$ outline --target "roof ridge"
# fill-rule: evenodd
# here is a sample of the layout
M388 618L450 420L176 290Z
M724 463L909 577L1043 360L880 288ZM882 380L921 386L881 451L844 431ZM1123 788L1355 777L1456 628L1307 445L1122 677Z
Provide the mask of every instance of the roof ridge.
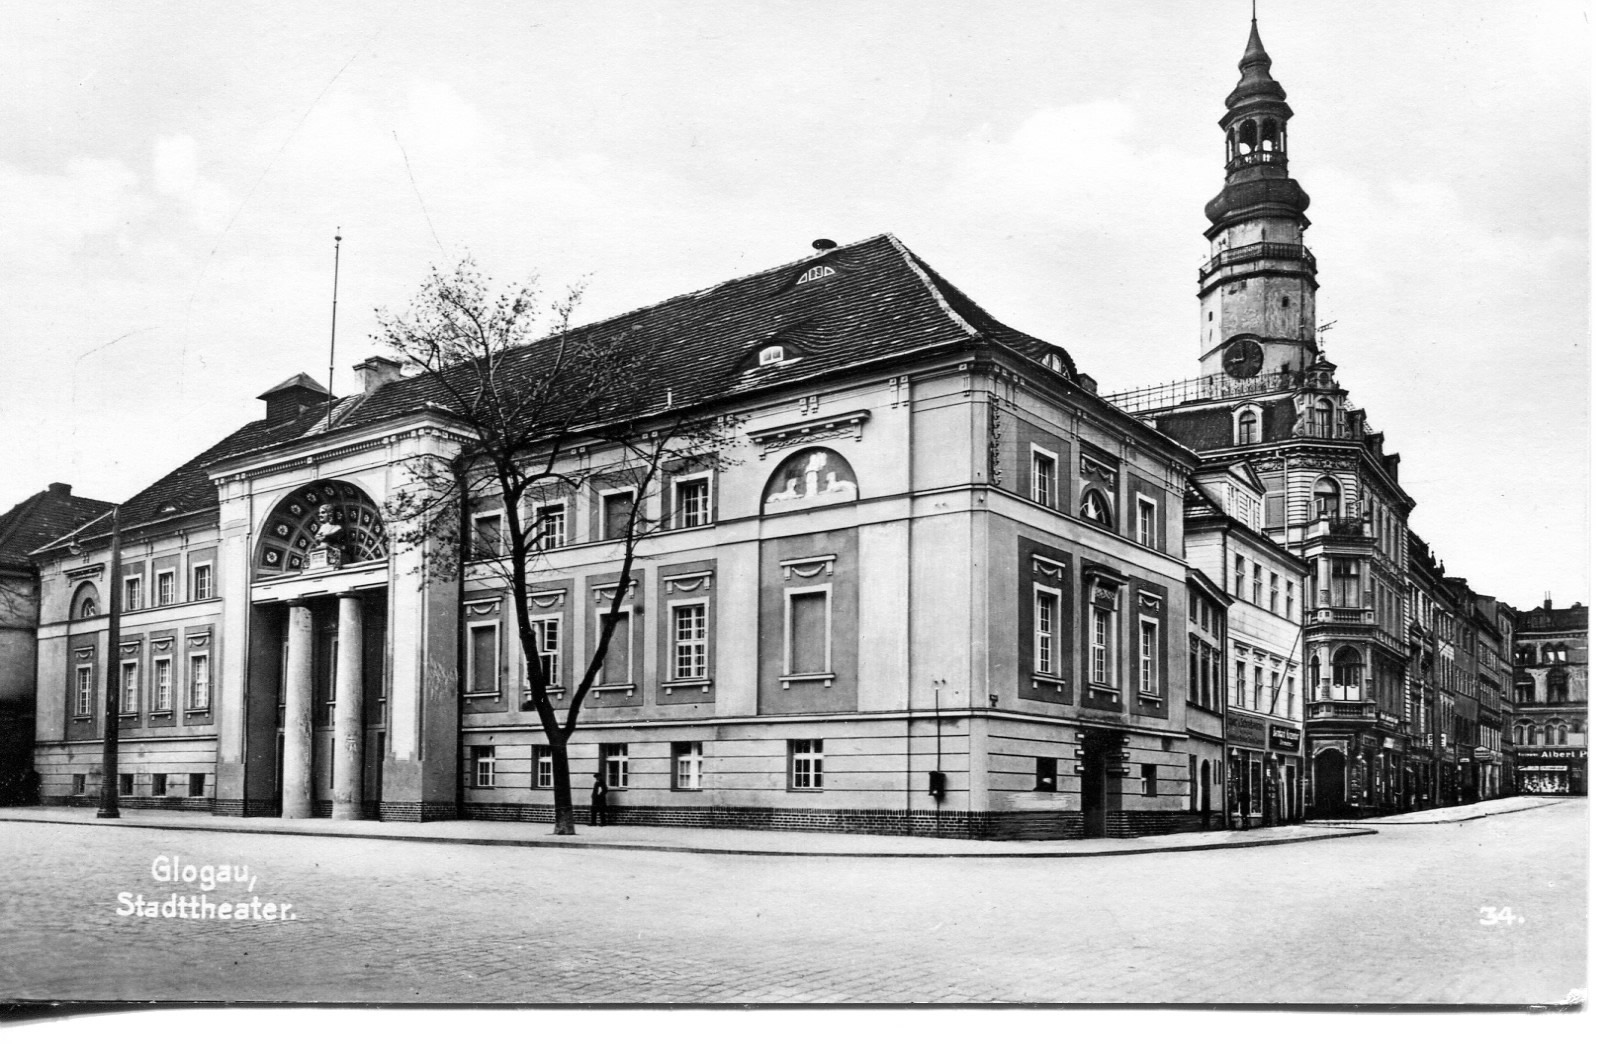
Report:
M884 234L906 264L922 283L933 298L950 318L973 338L981 338L981 332L959 314L947 297L937 286L924 261L919 260L895 235Z

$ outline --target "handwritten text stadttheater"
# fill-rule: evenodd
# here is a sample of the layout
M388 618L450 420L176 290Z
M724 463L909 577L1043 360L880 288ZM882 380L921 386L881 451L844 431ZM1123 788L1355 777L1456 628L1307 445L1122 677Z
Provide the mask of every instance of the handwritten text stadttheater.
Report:
M265 902L260 895L218 902L222 898L203 894L171 892L165 897L158 895L148 900L144 894L125 891L117 894L117 916L226 921L281 921L299 919L289 902ZM209 893L224 885L234 885L251 894L256 891L257 879L248 866L228 864L192 864L167 855L159 855L152 862L150 872L153 880L160 883L195 885L203 893Z

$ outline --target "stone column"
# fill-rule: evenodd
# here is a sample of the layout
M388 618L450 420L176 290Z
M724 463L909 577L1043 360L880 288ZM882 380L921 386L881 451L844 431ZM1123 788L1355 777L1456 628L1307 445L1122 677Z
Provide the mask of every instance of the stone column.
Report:
M353 820L361 818L362 802L363 691L362 680L363 640L362 603L356 594L342 594L339 599L338 630L335 676L334 756L332 798L332 819Z
M306 604L293 602L289 607L287 668L284 682L285 702L281 816L288 819L310 818L312 803L312 711L314 660L314 642L312 612Z

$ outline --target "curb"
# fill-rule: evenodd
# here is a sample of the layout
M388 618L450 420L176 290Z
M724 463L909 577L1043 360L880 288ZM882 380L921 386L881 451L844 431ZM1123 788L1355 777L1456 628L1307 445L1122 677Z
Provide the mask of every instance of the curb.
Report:
M1561 798L1519 808L1509 808L1491 811L1483 811L1457 819L1435 821L1429 820L1406 822L1386 822L1383 817L1368 819L1315 821L1321 825L1345 826L1354 823L1370 822L1379 827L1414 826L1440 826L1453 825L1503 815L1527 812L1563 803Z
M327 831L300 831L268 828L242 829L211 825L155 824L0 816L0 822L10 822L91 827L184 831L311 838L331 838L418 843L507 847L643 851L711 855L825 858L974 859L1029 859L1128 856L1275 846L1372 835L1379 831L1369 828L1331 828L1345 831L1310 837L1255 839L1150 849L1126 849L1084 852L1070 851L1021 852L838 852L694 847L633 843L611 843L378 834Z

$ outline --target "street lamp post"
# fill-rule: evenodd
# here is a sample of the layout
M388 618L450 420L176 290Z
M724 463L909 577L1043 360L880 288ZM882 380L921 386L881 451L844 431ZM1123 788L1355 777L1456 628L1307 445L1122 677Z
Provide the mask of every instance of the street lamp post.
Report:
M109 574L108 618L103 736L102 781L98 818L119 818L118 787L118 763L120 690L121 682L119 663L121 596L121 573L120 508L114 507L111 512L112 528Z

